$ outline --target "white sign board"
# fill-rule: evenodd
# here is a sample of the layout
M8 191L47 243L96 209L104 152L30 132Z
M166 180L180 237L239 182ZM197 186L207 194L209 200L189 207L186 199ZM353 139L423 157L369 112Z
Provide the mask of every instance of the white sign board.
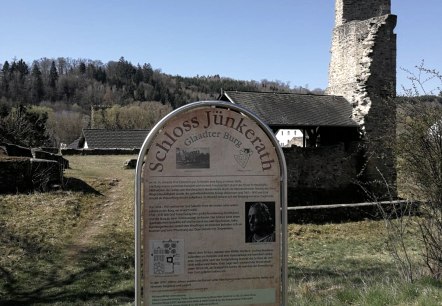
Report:
M285 164L281 159L282 154L270 130L245 110L231 104L216 102L199 102L174 112L159 123L149 135L145 143L149 152L140 152L139 167L143 164L141 185L143 192L138 191L142 200L142 232L144 305L282 305L285 297L285 234L286 214L283 208L286 204L285 177Z

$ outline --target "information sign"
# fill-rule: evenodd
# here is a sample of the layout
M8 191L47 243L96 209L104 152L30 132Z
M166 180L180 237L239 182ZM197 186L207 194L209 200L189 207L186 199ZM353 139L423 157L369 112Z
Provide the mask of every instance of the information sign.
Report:
M270 130L253 115L235 105L219 102L197 102L176 111L161 121L149 135L140 154L137 173L142 171L142 179L138 183L136 192L142 200L142 220L142 242L138 241L143 250L143 305L282 305L285 298L286 242L285 229L286 217L285 164L279 147Z

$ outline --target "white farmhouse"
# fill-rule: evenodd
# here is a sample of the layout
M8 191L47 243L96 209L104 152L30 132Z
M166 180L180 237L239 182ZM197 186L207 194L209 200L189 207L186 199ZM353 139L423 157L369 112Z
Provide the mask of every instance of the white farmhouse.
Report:
M279 129L276 134L276 137L281 147L289 147L293 145L301 146L302 148L303 144L303 134L301 130L297 129Z

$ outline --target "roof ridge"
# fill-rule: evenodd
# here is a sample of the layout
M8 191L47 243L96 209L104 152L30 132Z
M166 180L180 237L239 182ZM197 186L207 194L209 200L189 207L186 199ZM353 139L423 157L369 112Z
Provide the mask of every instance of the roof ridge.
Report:
M246 93L268 94L277 94L296 95L311 96L315 96L338 97L344 97L341 95L332 95L324 94L306 93L302 93L288 92L268 91L248 91L230 90L226 90L222 91L225 93L227 92Z
M290 93L268 92L244 91L226 91L224 96L232 102L247 108L253 112L258 116L266 123L271 126L295 125L302 126L324 126L357 127L358 125L352 118L352 107L348 100L341 96Z

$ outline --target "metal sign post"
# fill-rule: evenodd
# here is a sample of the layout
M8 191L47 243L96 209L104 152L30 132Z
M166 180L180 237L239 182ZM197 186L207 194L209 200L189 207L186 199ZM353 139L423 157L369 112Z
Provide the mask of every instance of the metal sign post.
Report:
M135 188L135 305L142 305L210 305L287 305L287 173L284 155L272 131L254 114L238 105L217 101L203 101L186 105L174 111L161 120L151 131L144 142L137 160Z

